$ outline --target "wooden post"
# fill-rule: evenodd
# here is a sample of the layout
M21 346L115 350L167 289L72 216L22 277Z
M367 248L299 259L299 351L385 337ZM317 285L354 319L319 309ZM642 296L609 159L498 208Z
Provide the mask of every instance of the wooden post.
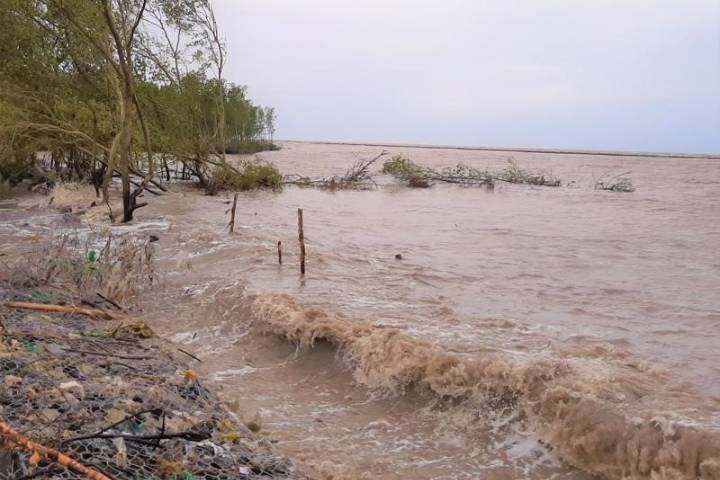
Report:
M278 262L281 266L282 264L282 242L278 240L277 245Z
M305 245L304 241L303 220L303 210L299 208L298 211L298 234L300 249L300 267L301 275L305 275Z
M229 229L230 233L234 233L235 217L236 207L238 194L235 192L233 202L231 210L231 216L229 224Z

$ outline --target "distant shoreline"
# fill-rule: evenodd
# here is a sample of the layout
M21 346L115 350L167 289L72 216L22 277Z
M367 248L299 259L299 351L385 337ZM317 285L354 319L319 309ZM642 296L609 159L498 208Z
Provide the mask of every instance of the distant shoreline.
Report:
M570 149L517 148L499 147L465 146L419 144L412 144L381 142L356 142L297 140L288 139L275 141L279 142L298 143L328 145L363 146L380 147L397 147L451 150L511 152L553 154L566 154L600 156L633 157L662 158L676 158L720 159L720 154L698 153L682 153L622 151L596 150Z

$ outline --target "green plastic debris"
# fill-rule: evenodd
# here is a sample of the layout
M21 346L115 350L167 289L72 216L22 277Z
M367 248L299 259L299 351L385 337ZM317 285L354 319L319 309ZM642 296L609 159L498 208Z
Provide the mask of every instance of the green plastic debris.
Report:
M131 432L135 434L141 433L144 427L143 422L137 419L133 419L130 423L129 427L130 427Z
M177 480L193 480L195 479L194 475L190 472L186 470L176 476Z
M25 351L32 353L39 353L38 345L34 342L29 340L24 340L22 341Z
M87 254L87 259L89 263L93 263L97 261L98 256L97 252L94 250L89 250Z

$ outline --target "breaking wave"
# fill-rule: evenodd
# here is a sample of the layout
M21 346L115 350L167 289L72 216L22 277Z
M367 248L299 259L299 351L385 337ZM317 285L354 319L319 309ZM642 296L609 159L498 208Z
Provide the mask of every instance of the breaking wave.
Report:
M266 333L280 336L302 348L310 348L318 341L326 341L334 345L351 368L356 381L372 389L380 389L398 394L413 389L448 404L462 404L481 411L511 412L568 463L584 471L611 479L720 479L720 431L671 416L671 405L663 405L663 383L649 371L631 366L622 369L599 356L590 356L582 361L558 356L533 360L489 355L480 357L447 353L437 346L396 329L374 325L367 321L350 319L317 307L300 305L286 295L259 295L252 300L251 309L255 324Z

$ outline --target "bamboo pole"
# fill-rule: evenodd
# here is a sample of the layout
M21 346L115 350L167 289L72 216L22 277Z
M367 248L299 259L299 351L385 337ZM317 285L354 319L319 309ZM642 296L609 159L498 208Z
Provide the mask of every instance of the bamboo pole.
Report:
M301 275L305 275L305 258L306 254L305 247L303 225L303 210L299 208L298 211L298 234L300 249L300 269Z
M0 421L0 434L10 443L18 446L30 451L34 452L30 459L31 462L38 463L41 457L45 457L91 480L112 480L105 475L87 467L74 460L68 456L54 449L41 445L18 433L3 421Z
M229 224L229 229L230 233L234 233L235 220L235 216L237 201L238 196L237 191L234 195L233 202L230 215L231 216Z
M278 263L280 265L282 265L282 242L278 240L277 245Z

